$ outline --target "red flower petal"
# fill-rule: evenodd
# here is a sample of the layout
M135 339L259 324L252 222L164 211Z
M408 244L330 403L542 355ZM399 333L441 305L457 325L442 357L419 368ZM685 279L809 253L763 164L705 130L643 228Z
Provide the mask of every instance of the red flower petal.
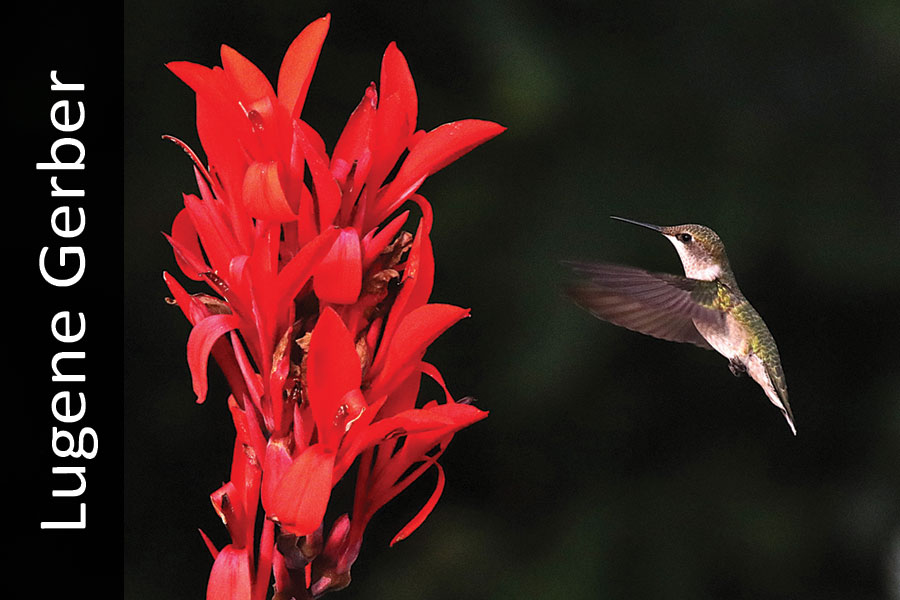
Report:
M371 165L366 184L371 194L378 190L382 183L395 166L402 153L407 147L409 140L409 116L406 100L398 92L388 96L381 94L373 123L370 141L370 149L372 153ZM388 214L384 214L381 218L366 221L372 226L380 222Z
M224 271L228 266L234 256L238 256L246 253L235 237L233 231L226 220L224 212L218 202L204 201L193 195L184 195L184 202L192 223L200 239L203 248L213 269Z
M166 236L175 251L176 261L184 274L192 280L199 281L203 279L202 273L210 271L210 267L205 263L197 234L187 209L181 209L173 221L171 237Z
M298 536L304 536L312 533L321 525L327 506L332 486L332 470L334 462L334 454L325 450L321 444L316 444L309 447L295 459L281 480L272 499L268 516L280 524L283 530Z
M369 519L381 507L405 489L437 461L456 431L486 417L488 413L469 405L453 403L445 404L430 403L423 408L405 411L385 421L406 422L409 427L425 426L421 431L410 430L401 444L393 439L386 439L372 461L371 449L364 455L360 466L354 502L354 518L359 527L356 534L358 538ZM427 516L434 504L430 501L420 514L404 529L395 541L410 533ZM379 421L371 427L375 430L383 421ZM357 538L350 543L360 542ZM435 503L438 497L432 496Z
M227 84L227 76L221 68L209 68L189 62L171 62L166 65L172 72L192 88L196 94L196 118L198 134L207 157L208 164L217 171L227 192L238 199L247 153L242 143L252 131L250 122L240 107L237 98L233 98Z
M288 440L282 438L269 440L265 450L265 458L261 490L261 498L263 507L268 513L273 503L275 494L283 476L291 466L292 462L287 446Z
M417 143L413 146L398 172L397 176L380 196L367 221L375 223L379 222L392 212L416 190L426 178L474 148L505 131L505 127L492 122L477 120L463 120L442 125L429 132Z
M427 348L438 336L455 323L469 314L469 310L447 304L426 304L410 312L399 325L390 342L383 367L372 383L370 397L375 399L388 394L404 381L415 369L419 368L419 361Z
M429 235L432 220L430 206L425 200L421 199L423 215L418 227L405 267L402 282L402 287L391 309L383 333L379 350L372 366L372 373L378 373L383 367L387 355L386 348L390 347L394 332L409 312L425 304L430 296L433 284L434 270L434 260Z
M214 560L219 555L219 551L212 542L202 529L197 528L206 546Z
M208 583L206 600L248 600L251 596L251 579L250 548L235 548L232 544L228 544L218 553L211 571Z
M358 298L361 290L362 280L362 259L359 236L353 227L341 230L329 253L321 262L314 277L314 288L316 295L321 301L336 304L353 304Z
M190 333L187 346L187 354L189 367L192 375L193 387L198 403L204 402L207 390L207 367L209 354L217 340L228 331L238 328L241 321L235 315L227 314L220 314L210 316L197 323Z
M347 394L359 389L361 381L361 365L352 336L337 313L332 308L326 308L320 316L311 336L307 358L307 388L310 405L317 427L320 443L330 450L336 450L344 431L344 420L339 417Z
M437 440L486 417L488 413L469 405L452 403L450 410L441 411L433 409L439 405L431 405L427 408L411 408L379 420L372 424L354 440L353 450L358 453L372 446L403 435L416 436L418 440L424 439Z
M253 453L257 457L266 455L267 441L257 419L255 407L248 404L245 409L240 406L232 394L228 400L228 405L237 434L236 439L241 448Z
M273 88L264 74L250 61L238 52L226 45L222 45L221 50L222 65L230 83L239 91L244 105L248 106L263 97L275 95Z
M434 465L437 469L438 473L438 478L435 489L429 499L413 519L397 533L388 546L392 547L396 543L406 538L418 528L430 514L435 506L441 495L445 484L445 476L444 471L440 464L435 461Z
M300 115L330 22L330 14L309 24L297 37L288 49L282 62L278 77L278 100L288 111L294 120Z
M406 221L409 215L409 211L404 211L386 225L376 234L374 230L370 231L362 242L364 251L363 256L363 269L367 269L380 254L389 243L395 239L400 229Z
M340 187L331 173L327 156L324 149L324 144L317 132L305 122L297 120L294 124L294 133L301 147L312 177L313 186L317 203L319 229L323 230L333 224L341 203L341 192Z
M214 70L208 67L187 61L174 61L166 64L166 67L196 92L208 92L216 87L220 81L219 76Z
M291 206L286 196L281 182L280 163L276 161L268 162L255 162L248 167L244 176L242 191L242 198L249 216L256 219L284 222L296 220L296 207Z
M191 323L193 325L211 313L205 309L199 300L187 293L174 277L167 272L163 272L163 279L172 294L176 303L183 313Z
M323 232L311 241L303 246L299 252L282 268L277 277L278 298L277 302L279 306L285 306L297 296L322 259L330 250L339 233L338 229L334 228Z
M337 180L343 185L351 169L356 165L354 181L364 181L368 171L368 163L370 134L376 108L377 94L373 83L366 90L362 99L349 118L333 150L331 162L331 170Z
M420 366L422 372L430 377L441 386L445 394L445 398L448 403L455 402L443 378L438 369L433 364L422 362Z
M383 56L380 80L380 92L383 97L387 97L397 94L400 100L407 125L406 135L414 134L417 118L417 95L413 79L409 69L407 61L394 42L390 42Z

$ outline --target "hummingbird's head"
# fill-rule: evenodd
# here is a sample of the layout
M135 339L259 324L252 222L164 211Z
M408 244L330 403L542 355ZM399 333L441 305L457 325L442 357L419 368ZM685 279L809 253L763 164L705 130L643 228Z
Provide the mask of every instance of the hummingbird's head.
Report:
M676 249L682 262L687 277L702 280L713 280L719 277L722 273L730 270L723 243L715 232L707 227L696 224L688 224L672 226L658 226L616 217L612 218L642 226L659 232L672 242Z

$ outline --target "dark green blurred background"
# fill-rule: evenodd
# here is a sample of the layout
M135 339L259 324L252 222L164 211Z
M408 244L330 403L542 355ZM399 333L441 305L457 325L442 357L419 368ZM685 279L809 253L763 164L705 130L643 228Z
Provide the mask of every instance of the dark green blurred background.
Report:
M390 550L387 544L430 494L433 472L375 516L349 586L337 599L564 598L900 598L900 369L897 308L900 292L900 11L896 2L826 3L735 2L702 4L554 2L359 3L355 2L126 2L126 598L202 599L211 561L196 530L201 526L219 546L229 541L207 498L228 476L233 432L218 374L206 405L194 405L184 350L190 327L177 309L166 306L162 270L177 270L164 237L185 193L196 191L188 158L160 135L173 134L198 148L192 92L162 66L172 59L219 65L219 44L229 43L274 78L284 50L306 24L329 11L334 17L303 115L331 145L369 82L378 79L381 54L393 39L407 56L420 96L420 128L462 118L485 118L507 125L507 132L430 179L421 190L435 208L436 300L471 307L473 316L441 337L428 352L456 396L474 395L491 417L458 435L442 460L449 480L442 501L419 531ZM696 222L712 226L724 240L743 290L766 320L780 346L799 432L796 439L754 382L730 375L725 359L711 352L647 338L594 320L561 297L564 258L599 259L679 273L677 254L660 236L609 220L611 214L664 224Z

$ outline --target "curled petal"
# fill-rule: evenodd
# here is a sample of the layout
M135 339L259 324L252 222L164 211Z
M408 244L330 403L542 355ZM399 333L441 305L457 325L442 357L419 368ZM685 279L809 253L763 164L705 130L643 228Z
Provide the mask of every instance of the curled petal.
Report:
M292 464L282 477L270 502L269 516L280 524L283 530L298 536L310 535L321 525L327 506L332 486L332 470L334 463L334 454L325 450L321 444L314 444L293 460Z
M430 514L438 501L443 491L445 483L445 476L444 471L439 463L434 462L434 466L437 468L438 478L435 489L429 499L412 520L398 532L388 545L392 547L396 543L405 539L419 527Z
M289 47L282 62L278 77L278 100L289 112L292 119L296 119L301 113L312 77L320 54L321 48L328 31L330 20L330 14L310 23L295 39Z
M352 304L358 299L362 284L362 259L359 236L353 227L341 230L330 251L321 262L314 277L314 288L316 295L321 301L336 304Z
M256 162L248 166L244 177L242 191L242 197L250 217L258 219L282 222L287 222L297 219L296 208L290 205L281 182L280 163L276 161Z
M193 387L198 403L204 403L208 386L207 379L207 367L209 354L217 340L227 332L239 327L240 321L235 315L227 314L210 315L195 325L190 334L187 346L188 363L192 375Z
M373 461L370 454L363 454L364 460L360 464L354 507L354 518L359 525L350 543L357 543L368 520L378 509L404 490L437 461L456 431L486 417L488 413L464 404L442 404L430 403L421 409L408 410L384 420L402 424L398 434L385 439ZM402 539L423 521L437 500L439 490L418 516L405 527L394 541ZM401 444L391 439L403 434L406 428L410 428ZM383 421L377 421L372 428L380 426Z
M421 371L430 377L441 386L445 394L446 403L452 403L454 400L442 376L437 368L433 365L429 363L421 362Z

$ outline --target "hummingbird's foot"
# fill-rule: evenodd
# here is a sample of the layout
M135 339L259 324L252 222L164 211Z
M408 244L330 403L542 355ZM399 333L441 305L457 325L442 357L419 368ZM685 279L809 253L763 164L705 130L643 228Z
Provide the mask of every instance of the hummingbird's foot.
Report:
M746 368L744 364L740 361L735 359L731 359L729 363L729 368L734 376L739 377L746 373Z

